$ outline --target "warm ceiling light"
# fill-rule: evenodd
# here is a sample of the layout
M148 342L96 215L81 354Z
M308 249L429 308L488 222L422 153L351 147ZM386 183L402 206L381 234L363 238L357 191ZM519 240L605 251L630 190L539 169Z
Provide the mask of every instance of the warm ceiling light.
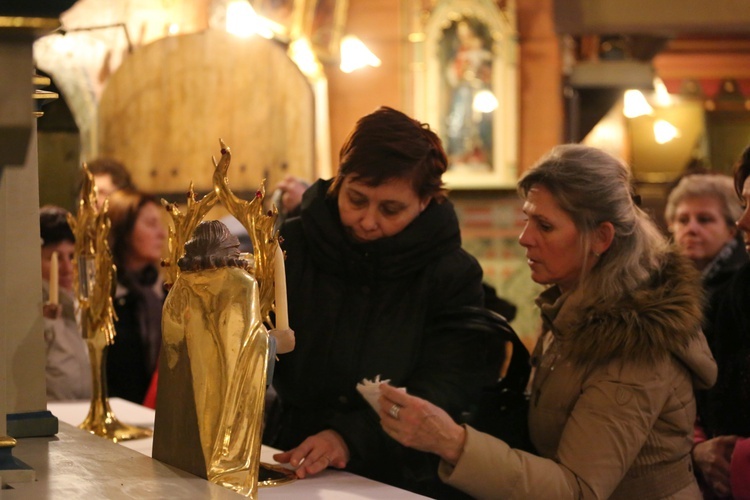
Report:
M479 112L485 113L489 113L495 110L498 106L498 101L494 94L490 91L485 89L478 92L474 97L472 105L473 110Z
M371 52L364 43L355 36L351 35L347 35L342 39L340 47L340 68L343 72L348 73L366 66L377 67L381 65L380 59Z
M227 4L226 15L226 30L232 34L243 38L256 34L268 39L274 38L274 34L267 21L263 18L258 16L250 4L245 0L237 0Z
M653 128L655 140L658 144L664 144L670 141L679 136L679 130L673 125L669 122L663 119L659 119L654 122Z
M628 118L633 118L644 115L653 114L653 108L649 105L641 91L632 89L626 91L624 97L624 104L623 113Z
M65 34L61 34L53 38L52 47L55 51L61 54L71 54L75 47L75 42L73 36L66 36Z
M244 0L229 2L226 11L226 30L230 33L240 37L248 37L255 33L254 27L257 15L251 5Z
M299 38L290 44L288 51L290 57L304 74L309 77L315 77L319 76L321 72L318 60L307 39L303 38Z
M672 105L672 99L670 94L666 86L661 78L657 76L653 81L655 92L655 98L658 105L666 107Z

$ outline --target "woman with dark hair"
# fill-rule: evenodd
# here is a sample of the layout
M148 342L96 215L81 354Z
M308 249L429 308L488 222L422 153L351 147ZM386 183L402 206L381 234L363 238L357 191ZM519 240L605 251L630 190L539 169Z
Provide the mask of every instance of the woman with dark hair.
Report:
M114 192L121 189L136 190L136 187L133 182L130 173L123 163L112 158L102 157L90 161L86 164L88 171L93 177L95 185L97 189L97 205L101 208L105 200Z
M696 427L696 442L692 453L705 498L750 498L750 312L750 264L746 264L736 272L723 288L719 289L709 305L706 322L706 333L719 368L717 383L712 389L698 393L699 423ZM734 185L736 193L745 209L735 223L742 234L746 251L750 253L750 146L744 151L735 168Z
M430 489L438 484L435 457L405 448L388 437L379 426L377 414L355 390L359 381L381 377L436 404L457 418L478 398L481 388L497 382L503 343L487 327L489 313L483 310L482 270L475 259L462 250L457 217L443 187L442 178L448 162L439 138L429 127L396 110L384 107L360 119L340 151L340 167L334 180L319 180L304 193L299 217L288 220L281 228L286 259L290 324L296 334L296 349L277 364L273 384L279 395L281 409L278 432L267 436L266 443L287 451L274 457L282 463L290 462L301 479L333 466L407 489L429 494L442 494Z
M132 190L118 190L110 195L108 213L111 221L110 244L114 263L117 269L117 287L114 293L114 307L117 318L115 324L116 336L106 355L106 366L109 396L122 398L142 404L156 367L161 341L162 305L165 297L159 267L167 237L163 208L154 197Z
M528 418L530 436L539 456L509 447L506 442L457 423L429 402L381 383L380 414L384 430L399 442L441 456L440 477L476 498L533 498L694 499L700 496L691 463L692 428L696 411L693 387L708 387L716 378L716 368L701 330L702 311L700 280L692 262L669 245L647 214L634 203L630 172L624 164L604 151L581 145L558 146L521 177L518 187L527 221L518 241L525 249L533 281L550 287L536 299L541 311L543 331L532 356L533 369Z

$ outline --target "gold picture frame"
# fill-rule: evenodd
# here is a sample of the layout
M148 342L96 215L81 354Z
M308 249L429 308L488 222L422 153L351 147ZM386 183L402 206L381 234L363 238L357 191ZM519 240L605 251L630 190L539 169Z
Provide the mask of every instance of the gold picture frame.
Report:
M423 32L411 37L413 48L412 79L414 114L433 128L441 138L449 158L449 169L443 177L449 189L480 189L513 188L517 179L519 101L518 94L518 47L514 3L509 2L502 11L492 0L440 0L429 13L421 18L419 26ZM497 100L496 108L486 112L480 105L481 98L489 97Z

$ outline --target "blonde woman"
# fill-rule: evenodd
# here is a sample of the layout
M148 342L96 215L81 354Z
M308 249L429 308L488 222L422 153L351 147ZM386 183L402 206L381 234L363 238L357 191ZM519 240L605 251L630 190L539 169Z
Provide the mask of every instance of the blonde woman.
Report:
M601 150L579 145L565 145L557 147L518 181L526 223L520 238L534 282L550 286L538 299L544 330L534 352L528 429L539 456L510 448L505 442L456 423L437 407L385 384L381 385L381 424L386 432L400 443L437 454L442 459L438 470L443 481L477 498L620 498L624 499L701 498L691 463L692 433L696 410L693 388L710 386L716 378L716 367L701 330L701 289L695 266L679 252L670 247L655 225L633 200L630 175L624 164Z

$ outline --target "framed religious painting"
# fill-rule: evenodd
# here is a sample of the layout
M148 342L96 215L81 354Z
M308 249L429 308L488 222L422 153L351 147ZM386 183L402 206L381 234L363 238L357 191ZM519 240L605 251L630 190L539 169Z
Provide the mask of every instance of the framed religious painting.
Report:
M276 23L281 29L283 35L288 39L296 38L301 33L304 17L306 5L306 0L251 0L251 4L257 14Z
M449 169L443 177L450 189L489 189L514 187L517 178L518 134L518 46L513 2L506 2L506 9L501 9L493 0L441 0L436 3L423 25L423 36L413 38L415 59L413 80L415 115L429 124L441 137L449 159Z
M344 34L348 9L348 0L307 0L303 24L303 33L307 35L308 39L321 60L336 60L339 55L339 45Z

